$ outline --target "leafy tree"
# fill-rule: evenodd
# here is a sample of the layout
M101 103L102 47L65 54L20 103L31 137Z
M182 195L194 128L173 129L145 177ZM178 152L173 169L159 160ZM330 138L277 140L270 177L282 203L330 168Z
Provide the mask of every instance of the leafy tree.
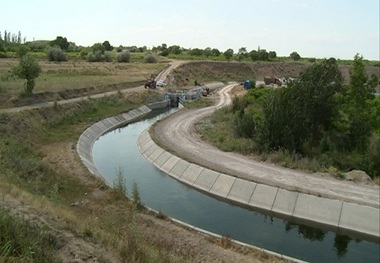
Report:
M181 46L175 45L173 45L169 47L168 50L169 53L177 55L182 53L182 51L180 47Z
M350 80L348 90L348 94L351 100L355 104L354 106L358 109L365 107L367 103L368 99L374 99L374 90L377 85L378 81L377 76L373 74L370 79L365 71L365 67L363 61L363 57L358 54L356 54L354 58L354 62L352 67L350 70Z
M25 92L29 94L31 94L32 93L35 86L35 79L38 77L42 70L40 65L38 63L30 54L27 54L20 58L20 61L18 65L13 70L14 72L19 78L26 79L26 85Z
M227 49L223 54L228 61L231 59L234 53L233 49L229 48L231 49Z
M214 48L211 50L211 55L213 56L217 56L215 57L220 56L221 53L218 49Z
M58 36L56 36L58 37L54 40L50 42L50 46L54 47L56 46L60 47L63 51L67 51L69 47L70 43L68 42L66 37Z
M246 47L241 47L238 52L238 60L241 61L241 59L245 58L247 56L247 52Z
M292 151L300 151L303 144L308 143L314 145L318 145L325 131L330 128L337 113L338 105L335 94L341 89L342 83L342 76L335 59L324 60L322 63L312 65L301 75L299 79L291 83L288 88L279 90L272 95L267 101L263 109L265 117L265 129L263 132L262 143L266 144L269 148L274 148L283 147Z
M291 58L295 61L297 61L301 59L301 56L295 51L290 54L290 58Z
M258 52L258 56L259 60L264 61L268 61L269 59L269 53L264 49L260 49Z
M195 56L203 56L201 55L205 52L203 50L198 48L193 48L195 49L191 49L189 52L190 55Z
M101 43L95 43L91 48L92 52L95 54L99 52L100 52L101 55L104 54L105 50L104 44L103 46Z
M256 61L259 60L259 56L257 51L256 50L252 50L249 54L250 57L252 61Z
M275 51L269 51L269 59L274 59L278 56L277 55Z
M207 57L211 56L212 54L212 49L209 47L208 47L204 50L203 54Z
M30 48L26 45L25 44L23 45L18 46L16 53L19 58L20 58L26 55L30 50Z
M112 51L114 47L108 42L110 41L104 41L102 45L104 46L104 50L107 51Z
M349 135L350 133L349 140L351 142L346 144L354 148L362 150L366 149L371 132L375 128L371 121L374 117L371 114L371 101L375 99L374 92L374 88L377 86L378 80L377 76L373 75L369 78L365 70L365 67L363 61L363 57L358 54L356 54L354 58L354 62L350 72L350 79L347 92L346 105L346 115L349 121L348 125Z
M168 49L165 49L161 51L160 54L162 56L168 56L169 54L169 53Z

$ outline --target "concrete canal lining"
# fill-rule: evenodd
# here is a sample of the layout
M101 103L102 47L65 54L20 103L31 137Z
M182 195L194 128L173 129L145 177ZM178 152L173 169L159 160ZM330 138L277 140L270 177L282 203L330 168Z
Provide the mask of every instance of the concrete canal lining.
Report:
M149 133L146 129L139 137L138 142L138 147L143 156L151 162L159 169L171 176L182 182L212 195L227 199L255 209L266 211L272 214L294 219L299 222L310 222L339 230L346 230L378 239L380 236L380 212L378 208L355 204L344 201L291 191L259 183L252 182L214 171L186 161L166 151L157 145L151 138Z
M104 119L92 125L83 132L79 138L77 145L77 151L81 159L84 164L92 174L101 178L102 176L94 164L92 156L92 149L95 142L100 136L118 127L129 123L142 117L151 112L151 109L144 105L136 109L131 110L126 113Z

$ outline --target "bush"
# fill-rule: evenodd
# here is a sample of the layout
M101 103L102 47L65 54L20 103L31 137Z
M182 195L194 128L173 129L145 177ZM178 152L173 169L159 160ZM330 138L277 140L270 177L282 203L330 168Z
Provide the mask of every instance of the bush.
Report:
M50 48L47 53L47 59L50 61L55 61L59 62L62 61L67 61L66 55L64 51L60 48L56 47L52 47L54 48Z
M124 51L120 53L119 53L117 57L117 61L121 63L129 63L131 58L131 53L128 51Z
M86 59L89 53L87 49L82 49L80 52L80 56L82 59Z
M105 52L104 55L104 61L107 62L112 62L112 57L110 52Z
M156 63L157 61L157 60L154 54L150 53L149 53L145 56L144 61L147 63Z
M95 52L89 52L87 55L87 61L90 62L103 62L101 61L111 62L112 60L112 58L109 52L105 52L103 55L102 52L99 50Z

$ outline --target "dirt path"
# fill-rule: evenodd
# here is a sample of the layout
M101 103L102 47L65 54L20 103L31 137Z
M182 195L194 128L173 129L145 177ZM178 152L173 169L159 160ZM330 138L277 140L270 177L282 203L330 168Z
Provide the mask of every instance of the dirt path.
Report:
M378 208L380 205L380 188L376 185L357 184L352 182L342 181L317 174L310 174L277 166L272 164L260 162L250 157L230 152L224 152L201 140L194 128L194 124L203 118L211 114L214 110L229 104L231 100L228 93L235 85L228 85L219 92L220 99L218 104L214 106L197 110L182 110L160 122L155 125L152 133L153 139L161 145L175 154L189 161L217 171L249 180L294 191L361 204Z
M139 91L143 91L145 87L141 85L136 87L124 89L119 91L113 91L102 93L81 97L74 98L65 100L61 100L56 102L59 105L67 104L72 103L78 102L83 100L94 99L108 96L117 94L118 92L125 93ZM30 110L45 107L50 107L54 106L55 102L53 101L48 101L50 102L46 102L30 105L5 109L0 109L0 113L11 113L18 112L26 110ZM177 67L185 63L185 61L171 61L170 66L157 75L156 79L165 79L172 70Z

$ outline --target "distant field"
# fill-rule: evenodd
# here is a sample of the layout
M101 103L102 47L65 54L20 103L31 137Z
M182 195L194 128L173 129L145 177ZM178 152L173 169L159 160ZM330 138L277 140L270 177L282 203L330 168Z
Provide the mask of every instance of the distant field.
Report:
M114 84L118 84L117 88L129 88L129 84L140 85L153 74L157 74L167 67L169 63L149 63L135 62L129 63L95 62L91 63L81 60L70 60L66 62L55 63L44 60L38 60L42 68L42 72L36 80L35 94L44 93L55 93L70 90L84 89L91 90L91 93L97 93L116 89ZM18 60L13 58L0 59L0 108L14 106L9 100L20 95L23 92L25 80L17 79L11 72L12 67L17 66Z

